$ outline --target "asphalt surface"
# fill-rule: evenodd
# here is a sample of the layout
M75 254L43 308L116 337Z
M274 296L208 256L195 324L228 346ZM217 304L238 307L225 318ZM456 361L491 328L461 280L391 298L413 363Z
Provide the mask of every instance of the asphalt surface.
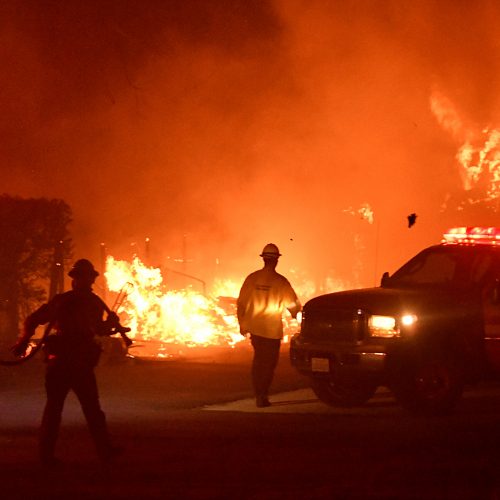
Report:
M145 498L189 499L294 499L377 498L500 499L500 384L488 383L468 390L453 416L434 418L414 417L398 407L389 392L382 388L365 407L346 409L330 408L317 401L306 381L291 368L284 351L274 382L271 408L255 408L249 385L250 352L243 349L238 352L217 353L212 357L188 358L161 362L141 361L104 364L97 369L102 402L113 436L125 451L113 464L102 464L97 460L77 402L72 395L67 399L58 449L63 466L50 470L42 469L36 460L37 430L43 406L43 365L37 359L22 367L0 369L0 498L140 499Z

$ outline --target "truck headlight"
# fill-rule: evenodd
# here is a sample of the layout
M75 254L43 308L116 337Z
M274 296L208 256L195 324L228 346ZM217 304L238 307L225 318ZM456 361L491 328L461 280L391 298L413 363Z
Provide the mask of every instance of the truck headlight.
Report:
M368 323L368 327L371 337L380 337L389 338L394 337L399 335L399 330L396 326L396 318L389 316L373 315L369 317Z
M377 337L390 338L400 336L401 331L408 334L414 332L413 327L419 318L414 314L407 313L397 318L391 316L373 315L369 317L368 324L368 328L369 332L372 337Z
M406 314L401 317L401 325L404 327L410 327L416 323L417 321L417 316L414 314Z

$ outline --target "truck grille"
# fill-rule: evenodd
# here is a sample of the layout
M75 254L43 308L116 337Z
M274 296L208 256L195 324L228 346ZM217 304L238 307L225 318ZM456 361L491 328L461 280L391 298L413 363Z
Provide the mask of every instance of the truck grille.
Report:
M365 328L365 317L361 311L335 309L333 310L319 310L307 311L303 319L301 334L304 339L315 341L330 342L356 342L363 339Z

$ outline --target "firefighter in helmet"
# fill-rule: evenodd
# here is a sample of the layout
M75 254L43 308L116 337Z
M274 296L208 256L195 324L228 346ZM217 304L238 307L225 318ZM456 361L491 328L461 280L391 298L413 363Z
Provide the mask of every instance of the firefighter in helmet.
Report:
M278 361L281 341L283 334L282 316L286 308L291 314L294 319L302 308L295 292L287 279L276 271L278 260L281 255L277 246L273 242L264 246L261 256L264 262L263 268L250 274L245 280L240 291L237 303L237 313L241 334L245 336L249 333L254 351L254 356L252 364L252 381L257 407L265 407L270 406L268 395Z
M47 324L49 329L54 330L55 334L48 336L45 348L47 365L45 383L47 399L42 419L39 445L40 459L44 465L54 465L59 462L54 454L65 399L70 390L74 391L80 403L99 456L103 460L109 460L117 454L118 449L111 444L105 417L100 405L94 369L98 362L101 349L96 337L111 334L119 326L119 319L92 290L92 285L99 274L89 260L79 259L68 273L72 280L72 289L56 296L27 317L22 334L12 350L17 355L23 355L26 350L29 340L33 335L37 326Z

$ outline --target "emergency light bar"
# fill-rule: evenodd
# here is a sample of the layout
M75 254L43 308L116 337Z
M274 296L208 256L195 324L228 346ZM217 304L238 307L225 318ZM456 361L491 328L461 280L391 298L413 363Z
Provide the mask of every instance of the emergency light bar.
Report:
M443 234L442 243L451 244L477 244L496 245L500 245L500 228L492 227L456 227L450 229Z

